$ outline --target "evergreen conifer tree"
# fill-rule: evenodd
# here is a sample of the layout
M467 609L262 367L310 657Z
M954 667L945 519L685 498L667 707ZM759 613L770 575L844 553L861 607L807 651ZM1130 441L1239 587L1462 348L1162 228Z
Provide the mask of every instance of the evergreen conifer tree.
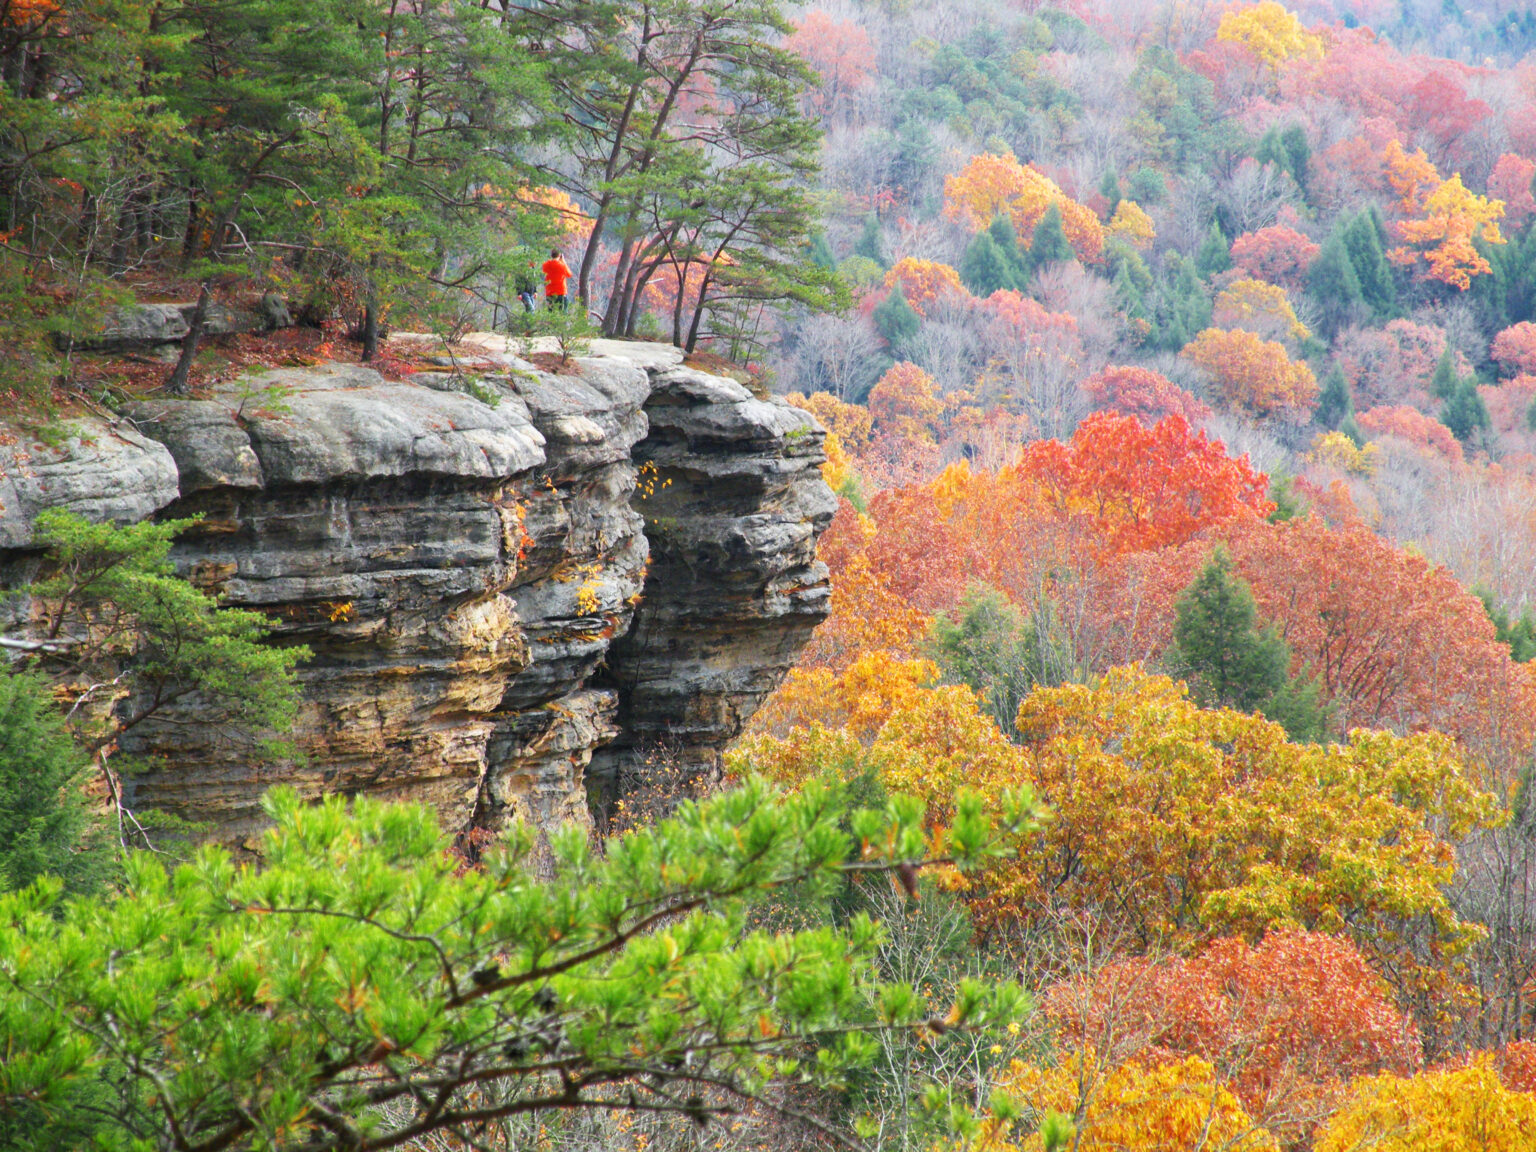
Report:
M1075 260L1075 254L1065 234L1060 211L1057 205L1051 204L1035 226L1029 252L1030 266L1036 270L1056 262Z
M1207 279L1231 268L1230 244L1218 221L1214 219L1196 255L1195 268L1202 278Z
M1362 300L1361 287L1348 251L1342 239L1336 231L1324 244L1308 272L1308 288L1322 315L1322 330L1330 335L1347 322L1351 312Z
M89 761L66 733L63 721L51 706L51 691L41 676L0 671L0 892L25 887L44 874L61 877L70 892L86 892L99 886L111 864L106 847L91 835L85 800L79 786Z
M882 231L878 220L873 212L866 215L860 235L854 246L854 254L862 256L874 261L883 268L888 268L891 262L885 251Z
M1455 369L1452 348L1447 344L1440 357L1430 381L1430 391L1436 398L1449 401L1454 394L1459 383L1459 377Z
M877 329L886 342L891 356L897 360L906 359L910 343L921 327L921 319L908 302L899 281L886 298L872 311L871 316Z
M1171 283L1165 290L1158 311L1158 344L1164 348L1175 351L1182 348L1211 323L1212 305L1207 290L1197 271L1193 261L1184 258L1177 260Z
M817 267L832 271L836 271L836 261L824 232L817 231L811 238L808 251L810 259Z
M1031 275L1031 269L1027 255L1021 248L1010 216L1006 213L997 213L989 226L988 231L1007 265L1014 282L1009 287L1022 292L1028 288Z
M1326 428L1333 429L1338 428L1343 420L1354 415L1352 399L1347 381L1338 363L1333 361L1325 377L1314 415L1317 423Z
M1178 601L1173 644L1168 657L1170 666L1188 680L1193 697L1204 706L1228 707L1247 712L1259 712L1285 727L1292 740L1320 739L1326 730L1326 716L1318 700L1318 687L1310 678L1289 676L1290 649L1273 625L1258 628L1255 603L1247 583L1231 571L1231 556L1219 548Z
M1343 417L1338 426L1338 430L1350 439L1356 448L1362 448L1365 443L1365 437L1356 420L1352 411Z
M1123 195L1118 176L1114 169L1109 169L1105 174L1099 186L1099 192L1106 200L1105 219L1112 219Z
M1374 318L1384 320L1394 315L1398 308L1392 268L1385 254L1386 238L1385 227L1376 208L1372 206L1358 213L1337 230L1349 256L1359 289L1360 297L1371 307Z
M1484 402L1477 390L1475 379L1469 376L1460 380L1441 411L1440 419L1462 443L1469 444L1480 431L1486 432L1491 426L1490 415Z
M979 298L989 297L993 292L1016 287L1015 280L1008 262L988 231L982 231L975 236L965 250L958 271L962 282L973 295Z

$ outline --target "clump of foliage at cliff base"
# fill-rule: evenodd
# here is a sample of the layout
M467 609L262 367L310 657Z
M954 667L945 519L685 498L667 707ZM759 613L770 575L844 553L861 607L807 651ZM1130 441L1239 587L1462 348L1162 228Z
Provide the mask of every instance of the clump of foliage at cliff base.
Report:
M294 668L309 655L304 647L268 644L269 622L259 612L219 607L215 598L175 575L168 557L173 539L196 521L145 522L124 527L91 523L71 513L50 509L34 525L35 544L43 551L36 579L6 596L0 647L11 663L0 675L0 825L0 887L23 887L42 874L62 875L70 891L94 890L116 853L107 851L156 846L157 814L136 812L126 799L122 774L133 771L132 761L117 754L124 743L148 729L194 723L251 742L254 754L265 741L274 754L297 709ZM105 808L108 824L93 828L84 808L83 787Z

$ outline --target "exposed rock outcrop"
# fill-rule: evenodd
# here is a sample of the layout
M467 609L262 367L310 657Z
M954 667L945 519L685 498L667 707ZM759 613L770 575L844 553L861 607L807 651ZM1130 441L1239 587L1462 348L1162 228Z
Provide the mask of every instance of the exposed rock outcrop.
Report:
M18 440L0 448L0 581L16 584L31 569L30 520L43 506L65 505L94 518L202 517L175 547L177 567L230 604L261 609L274 621L274 643L308 645L296 757L264 762L247 743L184 714L133 730L125 750L165 764L132 780L130 802L209 824L220 839L242 841L260 826L259 793L281 779L312 795L339 791L430 802L450 828L499 828L515 813L544 826L585 815L587 766L611 796L660 748L691 771L709 771L827 611L828 585L813 549L835 506L820 476L822 433L808 414L687 367L669 346L597 342L575 376L545 374L499 350L500 340L481 343L507 370L462 393L448 380L391 384L364 367L336 365L273 372L207 399L137 402L116 428L81 420L80 435L47 452Z

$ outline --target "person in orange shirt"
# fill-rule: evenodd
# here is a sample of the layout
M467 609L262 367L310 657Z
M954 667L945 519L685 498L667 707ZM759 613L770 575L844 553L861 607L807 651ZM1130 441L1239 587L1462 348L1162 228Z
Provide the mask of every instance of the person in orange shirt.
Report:
M564 310L567 305L567 283L572 273L557 250L552 250L549 259L542 264L542 270L545 280L546 301L548 306Z

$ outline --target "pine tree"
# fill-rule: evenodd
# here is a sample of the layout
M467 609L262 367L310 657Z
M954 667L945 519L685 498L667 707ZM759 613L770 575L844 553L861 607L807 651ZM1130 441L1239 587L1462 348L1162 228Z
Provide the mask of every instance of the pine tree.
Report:
M1029 252L1029 259L1032 269L1037 270L1053 263L1074 260L1075 254L1065 234L1059 207L1053 203L1040 218L1033 232Z
M1230 244L1218 221L1214 219L1196 255L1195 268L1202 278L1207 279L1231 268Z
M1157 342L1163 348L1176 351L1182 348L1211 323L1212 305L1206 286L1197 273L1194 262L1186 258L1175 258L1176 263L1172 270L1172 282L1164 289L1158 310L1157 325Z
M1448 343L1440 356L1430 382L1430 392L1437 398L1448 401L1455 393L1460 380L1454 366L1453 351Z
M1099 186L1099 191L1106 201L1106 207L1104 211L1104 219L1111 220L1123 196L1118 174L1111 168L1105 174Z
M1318 424L1329 429L1338 428L1343 420L1353 416L1354 407L1347 381L1338 363L1333 361L1325 377L1314 415Z
M104 844L91 834L89 817L80 784L89 761L69 738L61 718L52 708L49 686L41 676L0 671L0 892L25 887L42 875L60 876L69 892L91 891L100 885L111 863Z
M984 298L997 291L1016 287L1014 275L1004 255L988 231L982 231L975 236L967 247L958 269L961 281L974 296Z
M1289 676L1290 649L1273 625L1258 628L1256 607L1248 584L1232 572L1230 555L1220 547L1177 602L1173 644L1168 655L1169 666L1188 680L1193 697L1203 706L1228 707L1247 712L1260 712L1284 726L1292 740L1317 739L1323 734L1327 720L1317 698L1318 686L1308 678Z
M1343 417L1338 426L1338 431L1346 435L1356 448L1363 448L1365 444L1365 437L1352 411Z
M1379 321L1391 318L1397 311L1396 290L1392 267L1386 256L1387 235L1378 210L1373 205L1357 214L1341 226L1338 231L1349 257L1359 288L1360 296L1372 309L1373 317Z
M809 246L808 254L812 263L818 267L831 271L836 271L836 261L824 232L817 231L812 237Z
M1475 379L1468 377L1460 380L1451 396L1442 409L1440 419L1462 443L1469 444L1480 431L1485 432L1491 427L1490 415L1484 402L1477 390Z
M1328 336L1348 322L1351 312L1361 301L1361 288L1352 262L1343 240L1336 232L1326 240L1308 272L1309 291L1321 310L1323 321L1320 326Z
M882 230L875 214L869 213L865 217L860 235L854 246L854 254L873 260L883 268L888 268L891 262L885 251Z
M1310 160L1310 149L1304 129L1298 124L1292 124L1281 133L1280 145L1284 155L1284 165L1300 190L1304 199L1308 196L1308 168Z
M1022 292L1028 288L1031 275L1031 270L1027 254L1020 247L1011 218L1007 213L997 213L988 227L988 231L1006 263L1013 280L1010 287Z
M897 360L906 359L910 343L921 327L921 318L907 301L899 281L886 298L872 311L871 316L878 331L887 343L889 354Z

